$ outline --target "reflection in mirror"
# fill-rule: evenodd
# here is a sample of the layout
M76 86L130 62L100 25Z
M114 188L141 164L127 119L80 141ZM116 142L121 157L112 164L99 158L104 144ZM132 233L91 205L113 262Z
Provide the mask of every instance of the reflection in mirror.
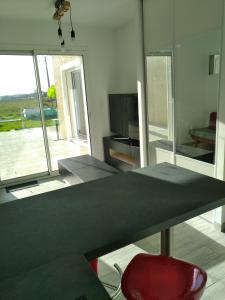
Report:
M217 109L219 85L219 55L221 51L221 44L222 4L222 0L211 1L207 1L207 5L202 1L188 1L182 0L180 1L175 1L175 43L174 47L175 67L175 121L176 143L176 160L179 165L186 167L188 161L184 156L196 161L192 163L202 166L201 161L212 164L214 164L215 156L216 125L217 117ZM187 20L192 20L189 27L185 25ZM214 11L216 15L212 17L211 11ZM201 10L204 9L204 14Z
M157 55L154 54L147 57L147 64L146 68L147 72L147 100L148 122L149 155L149 164L151 165L163 162L171 162L173 147L173 123L172 92L172 57L170 54L162 55L161 54Z

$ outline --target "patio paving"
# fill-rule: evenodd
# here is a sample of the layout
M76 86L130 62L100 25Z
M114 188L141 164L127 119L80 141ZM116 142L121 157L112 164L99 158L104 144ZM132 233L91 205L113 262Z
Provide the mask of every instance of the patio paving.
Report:
M48 171L43 136L42 128L32 128L28 129L16 130L4 132L0 132L0 181L6 180L19 177ZM88 154L88 146L80 142L57 139L57 135L55 126L47 127L48 138L51 157L51 162L54 171L58 169L57 161L64 158L77 156L85 154Z

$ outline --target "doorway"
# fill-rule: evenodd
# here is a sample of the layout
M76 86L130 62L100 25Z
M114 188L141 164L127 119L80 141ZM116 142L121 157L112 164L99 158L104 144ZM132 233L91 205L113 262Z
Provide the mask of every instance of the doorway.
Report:
M76 132L74 135L74 137L82 139L87 139L86 127L85 122L84 105L84 101L82 93L81 77L81 73L80 70L75 70L71 72L72 81L73 97L74 105L75 109L76 125Z
M55 126L49 127L51 126L45 126L48 146L49 150L49 160L53 171L58 170L58 160L62 159L91 153L89 133L89 127L86 94L83 60L83 56L59 55L37 55L37 61L40 80L42 103L46 94L50 104L45 109L49 111L55 109L57 113L53 118L55 122ZM84 134L86 138L85 142L81 143L77 137L78 126L77 126L78 120L84 120ZM79 81L75 78L73 83L73 77L70 75L74 70L79 71ZM81 99L82 103L81 107L76 107L77 99ZM48 117L45 117L44 123L47 125Z
M83 145L87 145L90 139L89 136L88 111L86 97L86 93L84 77L82 65L82 62L77 61L73 61L65 64L61 67L62 75L62 85L64 97L63 101L64 103L65 110L67 114L69 122L68 123L68 138L73 142L77 144Z
M58 170L58 160L62 159L91 153L87 107L84 76L83 61L82 56L62 55L33 55L33 53L21 54L0 55L0 78L1 82L0 93L0 185L4 185L13 184L22 180L28 181L35 177L42 176L51 175ZM68 107L68 101L63 80L63 71L68 63L76 64L77 68L71 76L71 81L73 85L71 92L73 96L70 101L74 101L74 109ZM76 133L76 136L82 137L85 142L81 143L77 143L72 132ZM76 121L76 128L72 121L73 117Z

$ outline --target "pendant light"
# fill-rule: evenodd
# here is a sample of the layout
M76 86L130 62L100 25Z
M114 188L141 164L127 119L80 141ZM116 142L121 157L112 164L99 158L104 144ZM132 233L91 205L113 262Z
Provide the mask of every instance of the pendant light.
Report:
M58 20L58 27L59 25L58 30L58 37L61 41L63 39L61 26L61 22L62 21Z
M53 19L58 21L58 37L61 41L62 39L61 46L62 47L66 46L65 45L65 41L63 37L62 29L61 24L61 19L64 15L65 13L69 11L70 24L71 28L70 37L71 35L71 40L74 41L76 36L75 31L73 26L72 17L72 10L71 6L70 1L64 0L56 0L55 5L55 12L53 16Z
M72 16L72 9L70 5L70 18L71 32L71 39L74 40L75 40L75 32L73 27Z

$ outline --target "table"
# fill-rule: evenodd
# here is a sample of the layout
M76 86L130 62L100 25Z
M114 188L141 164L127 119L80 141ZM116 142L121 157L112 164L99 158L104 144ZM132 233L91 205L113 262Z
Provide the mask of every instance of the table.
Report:
M191 129L189 132L189 133L194 141L197 148L198 144L199 143L204 143L208 144L215 145L216 133L216 128L197 128L195 129Z
M45 264L36 267L28 271L13 277L10 277L0 282L0 299L3 300L52 300L59 299L84 300L90 299L97 300L106 300L110 299L106 292L99 283L99 281L96 276L90 268L86 259L81 255L73 254L57 258Z
M115 174L119 173L119 171L113 167L109 165L108 164L88 155L83 155L81 156L63 159L58 161L59 171L60 175L72 174L77 176L85 182L102 178Z
M176 154L182 155L185 156L199 160L207 162L209 162L213 161L214 153L214 151L195 147L190 145L183 145L177 144L176 147ZM172 141L164 140L159 140L150 143L150 147L153 149L158 149L155 151L159 151L161 149L173 152L173 145Z
M168 228L198 215L225 204L225 183L169 164L164 163L153 167L149 167L115 175L94 181L14 201L2 204L0 208L0 235L1 239L0 256L0 299L6 300L10 299L25 300L51 299L58 300L63 298L55 291L60 289L64 300L87 299L93 300L102 299L110 299L101 285L91 272L85 260L90 260L115 250L143 238L161 231L168 235ZM50 264L55 262L62 271L61 278L71 272L65 265L65 261L72 255L76 255L77 265L74 261L72 269L73 276L86 283L85 295L78 282L75 289L69 285L65 288L65 281L59 282L49 275L50 279L43 282L43 275L46 269L47 274L52 274L47 270L58 270ZM46 297L38 298L38 291L43 289L46 293ZM27 287L21 292L20 286ZM93 296L93 291L100 296ZM36 280L30 280L33 275Z

